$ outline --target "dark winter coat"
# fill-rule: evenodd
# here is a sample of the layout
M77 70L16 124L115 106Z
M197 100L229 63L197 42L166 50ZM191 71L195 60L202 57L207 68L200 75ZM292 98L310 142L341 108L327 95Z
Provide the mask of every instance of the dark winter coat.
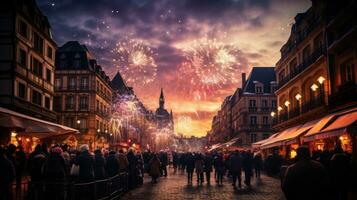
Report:
M64 181L66 180L68 175L66 163L62 155L56 153L52 153L48 158L44 164L43 167L43 174L44 180L54 182L59 182Z
M76 158L75 163L77 165L79 165L79 172L78 181L81 182L89 182L94 180L94 158L88 151L84 151Z
M95 179L98 180L105 179L106 174L105 173L106 162L104 156L101 154L96 154L95 156L94 171Z
M235 175L239 175L241 174L242 166L242 159L239 154L233 154L230 158L230 170L231 174Z
M107 168L107 175L110 177L112 177L119 174L119 164L117 159L115 155L116 154L109 154L108 158L107 159L106 170Z

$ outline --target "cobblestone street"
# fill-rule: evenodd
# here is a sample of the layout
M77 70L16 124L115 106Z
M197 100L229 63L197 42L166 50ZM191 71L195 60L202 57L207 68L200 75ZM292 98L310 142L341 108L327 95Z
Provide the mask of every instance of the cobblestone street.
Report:
M143 199L148 200L152 199L159 200L178 200L185 199L194 200L198 199L215 200L231 199L248 200L284 200L283 194L280 188L280 180L272 178L263 175L261 181L253 180L252 188L250 190L245 188L238 190L234 190L227 178L222 186L217 186L215 182L211 180L211 187L204 183L202 186L197 186L195 175L194 177L192 185L187 185L187 179L184 173L180 172L173 174L173 170L170 170L169 176L165 178L160 178L157 184L151 184L150 179L146 177L144 185L125 194L122 198L124 200L139 200Z

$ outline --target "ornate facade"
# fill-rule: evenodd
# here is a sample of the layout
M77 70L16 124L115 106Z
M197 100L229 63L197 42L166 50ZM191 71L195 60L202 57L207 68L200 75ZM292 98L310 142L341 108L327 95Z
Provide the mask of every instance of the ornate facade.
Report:
M54 56L57 46L52 37L49 23L46 16L40 11L34 0L24 1L15 0L2 2L0 10L2 16L0 23L1 28L0 33L0 81L1 85L0 96L0 106L25 114L49 121L56 122L56 115L53 111L53 97L54 91L53 87L54 81L54 65L55 61Z
M59 123L68 126L79 129L82 134L77 137L79 144L83 143L90 144L91 148L102 147L106 139L112 132L110 121L111 117L112 91L109 78L98 64L85 46L76 41L70 41L60 47L56 53L55 93L55 110L57 113Z

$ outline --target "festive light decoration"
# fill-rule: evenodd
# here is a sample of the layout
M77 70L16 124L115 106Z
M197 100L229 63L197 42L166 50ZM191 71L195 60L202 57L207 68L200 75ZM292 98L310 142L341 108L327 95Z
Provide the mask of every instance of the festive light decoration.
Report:
M296 94L295 97L297 101L300 101L302 97L300 94Z

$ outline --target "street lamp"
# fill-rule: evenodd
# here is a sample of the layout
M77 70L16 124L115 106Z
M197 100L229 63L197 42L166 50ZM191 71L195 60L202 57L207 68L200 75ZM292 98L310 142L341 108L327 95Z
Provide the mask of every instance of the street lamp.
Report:
M319 76L317 80L321 85L323 84L326 79L322 76Z
M318 87L319 89L318 85L314 84L312 84L310 88L311 88L311 90L315 92L317 89Z
M101 132L100 131L99 127L97 130L97 133Z
M81 122L80 120L77 120L77 121L78 126Z
M282 111L283 109L280 105L278 108L278 111Z
M289 107L290 103L289 101L285 101L284 105L287 107Z
M271 114L271 117L275 117L276 113L275 112L271 112L270 116Z
M302 97L300 94L296 94L295 97L297 101L300 101Z

